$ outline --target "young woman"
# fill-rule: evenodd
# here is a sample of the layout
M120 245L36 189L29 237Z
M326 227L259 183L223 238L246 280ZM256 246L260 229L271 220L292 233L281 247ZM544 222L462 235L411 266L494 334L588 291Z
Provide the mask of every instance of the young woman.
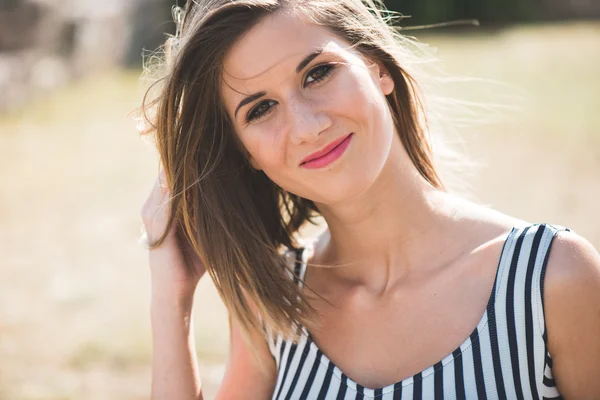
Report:
M197 282L207 270L230 312L232 348L217 399L546 399L600 399L600 256L588 241L565 228L522 221L447 193L436 168L426 111L413 75L411 44L393 31L373 0L206 0L189 5L160 95L147 109L155 108L153 131L164 169L141 212L149 240L152 281L152 324L154 344L152 399L202 399L192 332L192 302ZM297 230L316 216L323 216L328 229L306 250L297 241Z

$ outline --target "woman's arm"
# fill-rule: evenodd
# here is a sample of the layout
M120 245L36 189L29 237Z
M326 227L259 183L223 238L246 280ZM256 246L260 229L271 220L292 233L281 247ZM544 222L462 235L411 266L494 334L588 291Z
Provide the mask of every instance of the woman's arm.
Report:
M544 287L544 298L549 350L553 360L553 374L558 389L565 399L600 399L600 255L587 240L572 232L561 232L554 240L548 262Z
M193 297L199 280L205 273L204 267L189 245L178 236L174 224L162 245L149 251L149 262L151 274L151 320L153 344L152 378L151 399L156 400L192 400L203 399L196 355L193 330ZM273 391L275 376L275 366L262 332L255 332L250 340L257 356L257 360L245 341L237 324L231 323L231 344L227 369L217 400L268 399ZM148 241L153 242L162 235L166 228L170 210L169 205L170 194L162 171L152 191L142 208L142 214Z
M151 322L153 346L152 377L151 400L167 399L190 400L202 399L200 379L195 349L192 313L193 309L193 294L186 295L163 286L160 279L153 277L152 282L151 309ZM157 264L154 269L159 269L162 262L162 268L166 267L170 257L166 254L160 254L161 249L156 249L149 261Z
M153 337L152 400L167 399L187 400L203 399L194 340L192 315L193 309L193 296L187 296L173 291L163 286L158 279L153 279L151 307L151 317ZM276 377L274 360L270 353L265 337L261 332L252 333L249 345L244 339L239 325L230 318L230 347L226 371L216 399L221 400L269 399L272 394ZM160 253L154 255L150 262L168 262L169 257L161 258Z
M205 272L205 268L197 257L190 250L190 246L183 246L176 229L177 224L173 223L162 244L149 250L149 264L151 275L151 321L153 345L152 379L151 396L152 400L183 400L202 399L193 335L192 314L193 296L199 280ZM170 214L170 191L167 185L164 173L162 169L150 194L142 207L141 213L146 232L146 238L149 243L155 243L166 231Z
M249 344L245 341L240 328L236 321L230 318L230 347L226 371L221 385L216 396L216 400L238 400L249 399L266 400L271 398L276 384L276 370L275 361L270 353L265 337L261 332L252 333ZM251 352L250 345L255 353Z

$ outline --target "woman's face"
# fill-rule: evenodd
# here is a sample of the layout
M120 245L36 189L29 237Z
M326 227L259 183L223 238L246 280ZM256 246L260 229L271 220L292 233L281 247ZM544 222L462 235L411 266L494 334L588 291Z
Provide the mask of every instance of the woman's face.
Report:
M239 138L249 154L254 168L262 170L274 182L287 191L321 204L329 205L347 200L363 192L371 186L380 173L387 159L395 132L393 122L385 96L393 92L393 80L379 65L366 59L357 51L349 48L349 44L325 28L306 23L296 16L275 13L265 18L238 41L225 57L222 90L223 101Z

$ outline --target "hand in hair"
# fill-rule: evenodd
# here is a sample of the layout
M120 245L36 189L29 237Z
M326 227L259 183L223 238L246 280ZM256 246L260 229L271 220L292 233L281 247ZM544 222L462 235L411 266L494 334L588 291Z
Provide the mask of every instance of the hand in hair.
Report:
M168 296L176 301L185 300L191 300L198 282L205 272L205 268L197 255L178 229L176 220L168 227L169 217L171 212L170 205L171 194L162 168L149 196L143 205L141 213L145 229L147 242L151 244L149 253L149 257L152 280L152 295L161 297ZM169 229L162 242L159 241L167 229Z

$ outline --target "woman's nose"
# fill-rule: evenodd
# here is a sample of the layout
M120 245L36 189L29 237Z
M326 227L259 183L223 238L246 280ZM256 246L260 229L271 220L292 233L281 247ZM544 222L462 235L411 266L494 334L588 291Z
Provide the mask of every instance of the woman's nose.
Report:
M331 120L326 113L320 110L306 101L295 101L290 107L289 113L290 135L291 142L295 145L299 145L305 142L311 143L317 140L321 132L327 129L331 124Z

